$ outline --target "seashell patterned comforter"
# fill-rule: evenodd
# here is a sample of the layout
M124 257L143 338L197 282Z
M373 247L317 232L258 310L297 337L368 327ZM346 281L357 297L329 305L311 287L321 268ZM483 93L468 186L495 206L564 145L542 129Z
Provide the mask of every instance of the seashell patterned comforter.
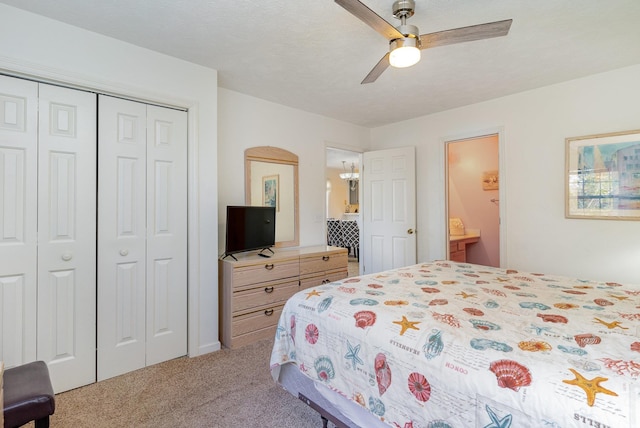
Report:
M271 360L274 377L279 365L294 363L306 375L361 405L390 426L408 428L519 427L640 427L640 287L521 272L446 261L422 264L317 286L297 293L286 303L278 325Z

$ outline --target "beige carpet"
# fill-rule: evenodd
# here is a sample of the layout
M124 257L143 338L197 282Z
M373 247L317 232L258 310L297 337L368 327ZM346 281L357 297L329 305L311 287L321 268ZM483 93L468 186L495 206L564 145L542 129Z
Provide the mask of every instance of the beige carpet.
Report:
M322 426L320 416L313 410L275 384L271 377L268 367L272 341L267 340L232 351L227 349L195 358L181 358L156 365L57 395L55 413L51 419L51 428L77 427L199 427L224 428L247 427L314 428Z

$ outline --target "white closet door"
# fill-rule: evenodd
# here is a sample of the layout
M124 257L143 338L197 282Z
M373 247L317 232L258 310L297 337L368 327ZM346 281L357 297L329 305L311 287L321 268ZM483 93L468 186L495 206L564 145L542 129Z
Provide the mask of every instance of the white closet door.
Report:
M37 89L37 83L8 77L0 76L0 358L7 368L33 361L36 357L36 298L37 276Z
M99 95L98 144L99 149L98 204L98 357L98 380L106 379L145 366L145 305L146 263L146 105L140 103Z
M48 363L54 391L60 392L95 382L96 352L96 182L97 176L96 95L87 92L40 84L39 91L38 258L38 285L37 358Z
M187 270L186 155L187 113L104 96L99 97L99 141L98 244L98 379L100 380L183 355L187 353Z
M166 108L147 106L147 324L147 353L146 364L150 365L187 354L187 196L186 192L187 186L187 113Z

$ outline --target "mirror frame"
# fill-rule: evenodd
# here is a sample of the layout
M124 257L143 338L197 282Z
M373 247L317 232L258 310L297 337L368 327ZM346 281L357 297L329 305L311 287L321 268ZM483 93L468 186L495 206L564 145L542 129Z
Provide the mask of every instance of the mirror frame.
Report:
M293 153L286 150L270 146L261 146L250 148L245 150L245 205L251 205L251 162L257 161L258 162L282 164L293 166L293 175L294 211L294 239L289 241L279 241L275 243L275 247L294 247L299 245L299 215L298 170L298 156Z

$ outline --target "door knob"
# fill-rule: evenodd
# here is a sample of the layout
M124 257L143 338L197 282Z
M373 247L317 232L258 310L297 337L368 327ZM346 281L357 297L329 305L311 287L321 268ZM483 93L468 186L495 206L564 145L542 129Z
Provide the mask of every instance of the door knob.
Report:
M411 228L407 230L407 233L411 235L412 234L414 233L414 229L411 229Z
M70 261L72 258L73 257L71 253L64 253L61 257L63 261Z
M119 252L120 255L123 256L127 256L129 253L130 252L126 249L121 249Z

